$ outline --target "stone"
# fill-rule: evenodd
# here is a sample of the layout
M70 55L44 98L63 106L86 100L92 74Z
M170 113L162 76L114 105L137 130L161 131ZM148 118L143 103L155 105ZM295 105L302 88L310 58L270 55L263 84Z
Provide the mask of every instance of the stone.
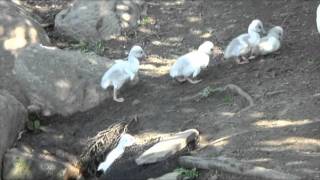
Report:
M123 29L131 28L137 26L140 15L142 1L134 0L104 0L94 1L80 0L76 0L71 6L63 10L56 16L55 21L55 29L62 34L68 37L81 41L92 43L103 40L109 40L119 35Z
M80 179L82 178L79 172L75 174L70 171L77 169L70 164L59 160L53 156L47 154L32 152L28 152L15 148L11 149L5 154L4 159L3 176L3 180L16 180L20 179L27 180L41 180L45 179L50 180L60 180L68 178Z
M28 105L29 110L42 112L43 115L48 116L56 114L67 116L77 112L82 112L94 107L111 95L109 91L103 90L100 86L100 81L103 74L110 66L112 62L108 59L92 54L84 54L79 51L63 50L57 48L38 45L33 45L24 49L19 55L16 61L15 66L16 77L25 95L30 103Z
M20 89L15 80L13 70L15 60L17 55L22 49L31 44L39 43L49 45L50 43L49 39L45 31L36 20L31 17L31 14L24 10L20 7L13 3L9 1L0 1L0 61L0 89L6 89L20 101L24 104L25 100L24 98L20 93Z
M189 143L197 143L199 138L199 132L195 129L191 129L184 131L176 134L166 139L161 141L153 146L147 150L134 161L139 165L155 163L164 160L180 151L184 149L188 146Z
M23 105L13 96L7 91L5 90L0 90L0 135L1 139L0 144L0 178L1 176L2 162L2 158L7 149L11 147L14 143L19 131L21 131L23 128L27 119L27 112Z

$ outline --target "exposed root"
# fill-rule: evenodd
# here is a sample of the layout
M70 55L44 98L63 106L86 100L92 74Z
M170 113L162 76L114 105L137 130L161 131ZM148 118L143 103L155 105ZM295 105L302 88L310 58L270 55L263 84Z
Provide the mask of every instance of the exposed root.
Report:
M248 106L240 110L239 112L242 112L247 110L254 106L254 102L252 97L246 92L238 86L233 84L229 84L223 87L220 87L213 89L211 87L207 87L204 89L199 93L195 95L186 97L180 99L180 101L185 101L194 100L199 101L203 98L206 98L215 93L219 92L223 92L229 89L231 91L238 94L247 100L249 104Z

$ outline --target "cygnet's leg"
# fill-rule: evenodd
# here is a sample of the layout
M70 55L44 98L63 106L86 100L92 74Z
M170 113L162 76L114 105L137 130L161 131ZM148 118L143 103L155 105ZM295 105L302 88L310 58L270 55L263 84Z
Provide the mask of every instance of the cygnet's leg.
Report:
M119 98L117 97L118 89L116 88L114 88L113 93L113 100L117 102L124 102L124 98Z
M250 49L250 51L248 59L251 60L256 58L257 57L256 53L257 51L257 47L254 47Z
M192 80L191 78L187 77L184 78L188 79L186 80L192 84L196 84L201 82L203 80Z

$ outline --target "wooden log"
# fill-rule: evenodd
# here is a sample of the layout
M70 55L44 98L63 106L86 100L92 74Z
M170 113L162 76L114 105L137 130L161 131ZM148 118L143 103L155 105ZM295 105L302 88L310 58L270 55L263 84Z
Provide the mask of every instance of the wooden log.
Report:
M295 175L288 174L286 173L271 169L269 169L259 166L255 166L251 164L243 162L239 160L232 158L223 157L211 158L200 157L188 156L183 156L179 158L179 164L183 167L189 168L208 169L206 170L215 169L219 169L219 170L235 174L239 174L240 175L257 177L266 179L277 180L300 180L301 178Z

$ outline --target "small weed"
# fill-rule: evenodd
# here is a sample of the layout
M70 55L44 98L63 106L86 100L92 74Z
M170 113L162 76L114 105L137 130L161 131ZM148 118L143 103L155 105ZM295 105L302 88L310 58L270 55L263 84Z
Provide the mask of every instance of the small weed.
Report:
M40 125L41 127L39 116L35 113L30 113L29 116L29 120L28 120L26 125L28 130L34 132L39 132L40 130Z
M142 17L144 18L142 19L140 24L143 25L147 25L152 23L152 18L147 16L144 16L146 17Z
M213 91L214 93L214 89L213 89L209 86L207 87L200 92L199 94L202 98L206 98L210 96L210 93L211 95Z
M71 44L71 49L77 49L81 51L83 53L95 52L95 53L99 55L103 55L105 51L106 48L104 43L103 41L99 41L93 44L87 43L89 42L80 41L79 43L75 44Z
M102 42L104 41L98 41L95 45L95 46L94 50L96 54L100 55L104 55L103 54L106 48L104 43Z
M175 170L176 172L180 173L183 177L187 177L191 179L195 179L195 178L199 177L199 173L196 168L191 169L179 168Z
M223 99L224 103L229 103L233 102L233 97L229 95L225 95Z

